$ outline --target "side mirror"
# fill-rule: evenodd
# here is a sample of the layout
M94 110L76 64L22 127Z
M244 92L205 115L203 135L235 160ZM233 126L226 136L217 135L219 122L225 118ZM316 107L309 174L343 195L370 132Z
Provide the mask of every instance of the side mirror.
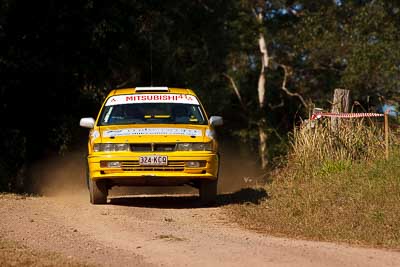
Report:
M223 118L220 116L211 116L209 120L210 121L210 125L213 126L222 126L223 124Z
M92 129L94 127L95 121L93 118L89 117L85 118L81 118L80 122L80 126L83 127Z

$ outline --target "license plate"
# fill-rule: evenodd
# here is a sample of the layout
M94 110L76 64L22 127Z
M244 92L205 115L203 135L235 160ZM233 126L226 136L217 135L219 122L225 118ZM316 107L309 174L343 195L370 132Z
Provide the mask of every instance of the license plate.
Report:
M155 155L151 155L147 156L140 156L139 159L139 165L154 166L167 166L168 164L168 158L167 156Z

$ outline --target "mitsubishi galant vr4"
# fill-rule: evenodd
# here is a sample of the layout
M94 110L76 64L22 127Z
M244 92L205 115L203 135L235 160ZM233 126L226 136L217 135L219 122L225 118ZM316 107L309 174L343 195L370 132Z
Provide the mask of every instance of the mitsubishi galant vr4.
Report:
M203 204L211 204L216 200L219 166L218 142L216 138L215 127L223 124L222 117L214 116L208 117L199 99L193 91L188 89L161 87L137 87L135 88L115 89L110 92L104 101L96 119L87 117L80 120L80 126L90 128L88 140L87 171L86 177L91 204L106 204L109 190L115 186L170 186L189 185L199 189L199 198Z

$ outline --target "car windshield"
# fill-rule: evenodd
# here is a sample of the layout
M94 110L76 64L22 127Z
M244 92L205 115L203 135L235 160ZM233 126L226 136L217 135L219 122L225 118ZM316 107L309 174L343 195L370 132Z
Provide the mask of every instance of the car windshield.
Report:
M105 106L104 107L100 116L99 125L103 126L106 125L141 124L207 124L207 121L201 109L200 105L194 104L172 103L135 103L133 104L121 104Z

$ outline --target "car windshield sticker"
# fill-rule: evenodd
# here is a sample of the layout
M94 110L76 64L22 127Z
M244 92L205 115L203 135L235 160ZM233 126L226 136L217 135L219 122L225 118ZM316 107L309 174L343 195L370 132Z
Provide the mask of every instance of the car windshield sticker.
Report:
M200 130L195 129L175 128L128 128L130 129L112 130L108 130L103 132L103 137L120 136L141 135L176 135L197 136L202 136L202 131Z
M196 97L191 95L181 94L136 94L134 95L119 95L110 97L106 102L105 106L110 106L123 104L138 103L172 103L191 104L200 105Z
M105 115L103 120L104 122L108 122L109 120L109 118L113 109L113 107L110 107L108 111Z

